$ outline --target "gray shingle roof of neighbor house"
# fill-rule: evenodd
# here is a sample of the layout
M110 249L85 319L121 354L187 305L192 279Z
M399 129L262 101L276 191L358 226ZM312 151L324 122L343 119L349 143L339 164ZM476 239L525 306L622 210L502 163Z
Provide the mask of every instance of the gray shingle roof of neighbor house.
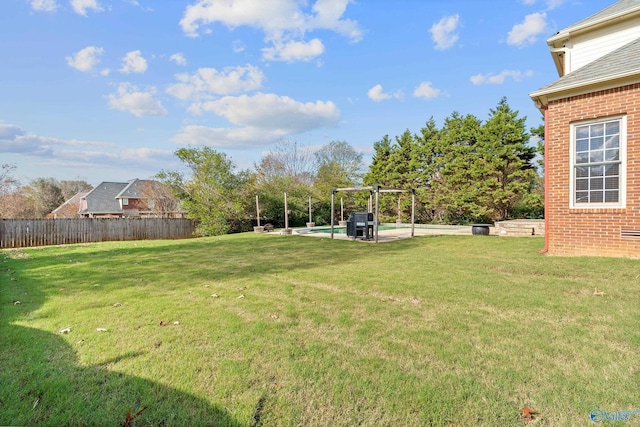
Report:
M602 57L555 81L534 92L530 93L530 97L535 98L574 89L583 88L616 80L638 78L640 81L640 38L635 40ZM640 0L635 1L640 3Z
M129 184L127 183L113 182L102 182L84 196L87 204L87 208L79 213L96 213L100 214L123 213L118 200L114 197L118 194Z
M610 21L618 17L626 16L630 13L640 10L640 0L621 0L608 7L584 19L561 30L555 35L548 40L549 44L558 39L565 37L570 33L578 30L596 25L605 22Z
M148 197L148 194L145 194L145 191L148 191L148 186L152 186L160 184L156 181L150 180L141 180L136 178L131 180L127 183L126 187L121 190L115 197L116 199L125 198L143 198Z

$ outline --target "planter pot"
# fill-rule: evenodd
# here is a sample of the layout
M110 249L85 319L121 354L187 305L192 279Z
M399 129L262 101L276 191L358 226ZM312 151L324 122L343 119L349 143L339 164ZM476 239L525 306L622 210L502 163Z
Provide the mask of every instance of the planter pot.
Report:
M264 226L254 226L253 228L254 232L259 233L263 233L264 231Z
M472 234L475 235L489 235L490 233L490 228L491 224L473 224L472 227Z
M307 228L311 228L315 227L315 223L313 222L307 222L306 225Z
M280 234L288 235L292 234L292 229L290 228L286 228L288 229L282 229L280 230Z
M347 221L345 220L343 221L339 221L339 226L342 227L346 227L347 225Z

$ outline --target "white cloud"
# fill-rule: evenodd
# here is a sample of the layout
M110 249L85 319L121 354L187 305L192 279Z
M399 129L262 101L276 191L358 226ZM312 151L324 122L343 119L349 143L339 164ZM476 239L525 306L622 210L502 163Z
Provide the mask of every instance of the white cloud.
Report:
M214 146L218 148L248 148L266 146L287 135L287 133L278 129L268 130L256 127L232 128L211 128L204 126L197 126L193 125L183 127L178 134L174 136L173 141L178 144Z
M522 23L514 25L512 29L508 34L507 44L520 47L533 43L537 40L537 36L543 32L547 31L547 24L546 20L547 16L545 12L540 12L527 15Z
M186 66L188 64L187 63L186 59L182 53L177 53L170 56L170 60L174 62L178 65L182 66Z
M107 96L109 108L118 110L128 112L138 117L149 116L163 116L167 115L167 111L163 106L160 101L154 99L155 89L153 88L146 91L140 91L137 87L127 83L120 83L115 94L111 94Z
M100 12L104 10L100 5L97 0L70 0L70 3L74 11L78 14L87 17L87 10L91 10L95 12Z
M459 37L456 32L459 22L459 16L457 13L456 15L446 16L436 23L432 25L430 32L432 36L432 40L434 41L436 50L445 50L454 46Z
M533 70L528 70L524 72L516 70L504 70L499 74L478 74L471 77L470 80L474 85L489 84L503 84L507 78L510 78L517 82L521 81L525 77L533 77Z
M390 93L384 93L382 85L378 84L369 89L367 94L370 99L376 102L380 102L384 100L393 98L398 99L402 98L402 91L397 91L393 93L389 94Z
M289 62L302 61L307 62L323 54L325 50L323 43L319 39L315 38L306 43L304 42L290 41L286 43L274 42L274 47L263 48L263 59L270 61L282 61Z
M234 53L239 53L244 51L246 47L245 46L240 40L234 40L232 44L232 49Z
M307 42L303 39L306 33L316 30L330 30L346 37L354 43L362 39L362 31L357 22L342 17L350 0L316 0L309 11L307 2L296 0L272 0L266 1L244 0L197 0L195 4L187 6L180 23L185 34L192 37L198 36L203 26L219 23L231 29L241 26L248 26L260 29L264 32L266 42L273 44L264 51L265 59L290 61L299 60L309 60L324 52L324 47L318 38Z
M108 145L104 143L72 140L63 140L56 138L40 136L24 130L18 126L4 123L0 120L0 153L13 153L29 155L43 156L52 154L55 148L60 146L71 147L88 147L105 146Z
M79 71L86 72L93 71L94 67L100 62L99 57L104 54L104 49L93 46L89 46L82 49L74 55L70 57L66 57L67 64L71 67Z
M566 2L566 0L547 0L547 6L548 10L552 10L560 6Z
M251 65L244 66L228 67L220 71L213 68L200 68L194 75L184 74L179 74L175 76L179 83L171 85L167 88L166 92L173 96L182 100L193 100L208 99L215 95L228 95L243 92L257 90L261 88L264 76L260 69Z
M442 90L432 87L432 82L422 82L419 86L414 89L413 96L415 97L429 99L436 98L442 94Z
M250 126L268 129L282 129L288 133L299 133L320 127L335 126L340 116L337 106L331 101L320 101L303 103L288 97L271 94L258 93L252 96L244 95L235 97L227 96L217 100L196 104L198 109L205 112L212 112L226 119L233 124L241 126Z
M31 8L36 11L45 12L52 12L56 10L58 6L56 2L56 0L31 0Z
M116 144L100 141L88 141L72 139L67 140L51 137L38 135L24 130L18 126L4 123L0 120L0 153L16 154L45 160L36 162L31 159L31 164L38 164L47 170L61 170L68 169L70 176L78 176L79 171L84 169L90 173L96 170L103 171L108 168L115 168L124 172L134 170L140 173L145 169L150 175L156 172L160 168L172 169L176 167L180 167L172 151L153 148L129 148Z
M146 59L142 57L140 50L136 50L127 53L125 57L122 60L122 66L119 71L122 73L144 73L147 69L147 63Z
M546 4L547 10L552 10L560 6L566 2L568 0L546 0L544 3ZM531 6L537 3L537 0L523 0L523 4L529 6Z
M267 145L284 136L297 134L319 128L336 126L340 117L340 113L336 105L330 101L320 101L303 103L284 96L259 93L253 96L243 95L236 97L228 96L217 100L194 104L192 110L196 109L202 112L211 112L226 119L236 127L222 128L210 128L202 126L186 126L174 138L175 142L186 144L203 144L221 147L242 147Z
M357 22L349 19L340 19L345 14L347 5L352 0L316 0L312 8L316 14L309 21L306 26L309 30L316 29L327 29L332 30L348 38L353 42L361 41L363 34Z

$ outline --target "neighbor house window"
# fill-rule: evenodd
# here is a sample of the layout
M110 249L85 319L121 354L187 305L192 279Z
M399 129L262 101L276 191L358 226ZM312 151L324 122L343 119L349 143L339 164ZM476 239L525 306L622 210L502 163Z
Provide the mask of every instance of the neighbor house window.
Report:
M626 116L579 123L571 125L572 140L571 159L572 168L571 191L572 197L571 206L575 208L624 207L625 203L625 184L624 180L626 167L625 161L626 143Z
M129 202L128 198L123 198L121 199L122 201L122 205L125 206L129 204Z

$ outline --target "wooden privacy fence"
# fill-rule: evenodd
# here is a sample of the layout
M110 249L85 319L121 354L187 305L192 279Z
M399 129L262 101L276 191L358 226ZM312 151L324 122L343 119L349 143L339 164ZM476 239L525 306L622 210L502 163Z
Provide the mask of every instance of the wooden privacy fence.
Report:
M193 221L188 219L153 218L136 219L128 218L101 219L94 218L86 218L82 219L0 219L0 248L12 248L68 244L108 241L141 240L173 239L192 238L195 226Z

